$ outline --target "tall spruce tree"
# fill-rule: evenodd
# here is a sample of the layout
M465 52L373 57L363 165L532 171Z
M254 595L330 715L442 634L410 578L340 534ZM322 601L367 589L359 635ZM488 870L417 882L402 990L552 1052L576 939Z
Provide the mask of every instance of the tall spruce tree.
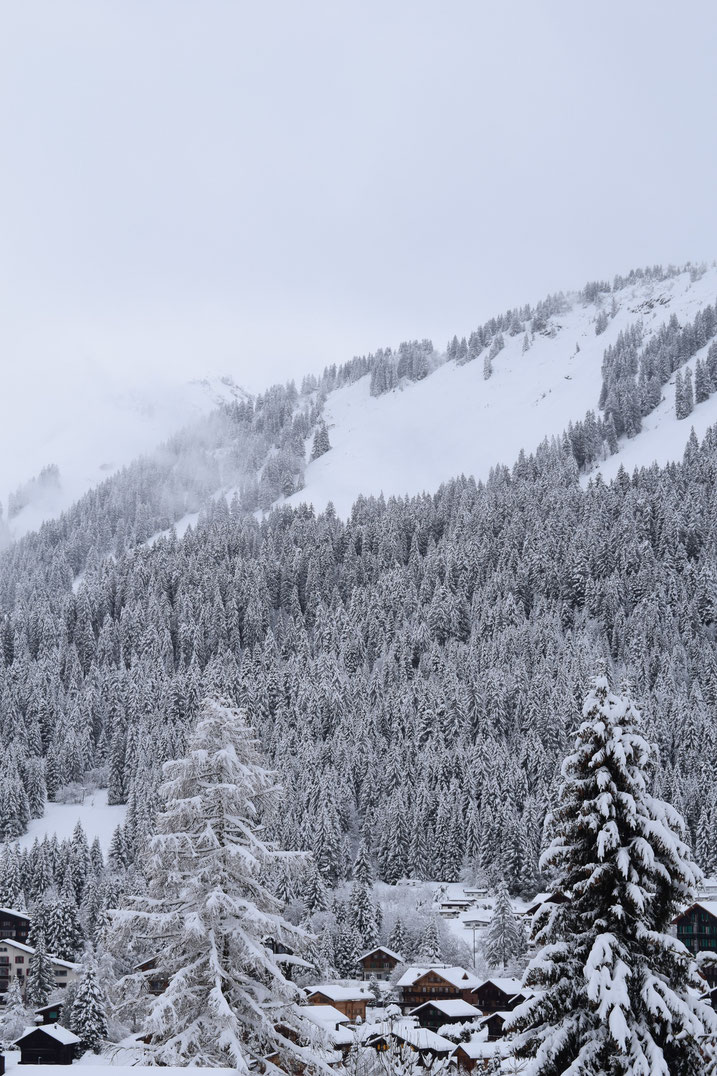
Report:
M114 941L121 947L136 935L151 952L160 952L158 970L169 982L162 994L154 1000L146 1024L157 1063L232 1066L240 1073L248 1073L251 1061L276 1052L290 1064L307 1060L288 1028L302 1028L295 1002L300 998L298 988L287 979L265 940L268 936L296 950L303 944L304 934L281 917L281 905L261 882L281 858L293 855L277 850L262 832L262 819L276 806L280 792L273 774L264 768L255 735L244 712L220 700L204 699L195 731L190 735L186 757L165 764L161 808L147 863L147 893L129 898L128 907L114 914Z
M88 967L78 985L69 1017L69 1025L72 1031L80 1037L82 1049L99 1053L102 1042L107 1038L108 1030L105 1009L105 1001L93 967Z
M511 904L507 888L503 883L498 889L493 915L490 923L484 948L485 959L490 966L505 968L521 956L525 947L523 935Z
M38 1008L47 1004L48 998L55 985L52 967L45 948L45 939L42 930L38 929L35 933L34 940L34 950L29 960L26 996L27 1003L34 1008Z
M540 863L556 873L552 884L569 898L565 904L546 905L534 922L533 937L541 949L528 966L523 983L537 993L514 1012L505 1026L514 1032L516 1055L532 1057L531 1076L595 1076L697 1076L706 1070L699 1039L717 1032L717 1021L710 1007L699 1000L694 960L682 944L667 932L677 910L689 901L700 874L684 841L685 824L673 807L649 794L649 782L656 760L656 748L641 735L641 717L629 697L612 694L605 675L597 675L586 698L573 752L564 760L558 802L551 819L554 836Z

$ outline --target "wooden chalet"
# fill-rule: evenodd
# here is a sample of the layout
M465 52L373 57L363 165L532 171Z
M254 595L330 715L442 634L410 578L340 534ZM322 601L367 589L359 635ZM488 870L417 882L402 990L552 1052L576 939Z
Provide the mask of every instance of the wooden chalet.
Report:
M348 987L330 983L323 983L307 990L306 1000L309 1005L317 1005L332 1006L348 1018L352 1023L359 1019L365 1023L367 1003L373 1000L371 995L356 987Z
M479 1019L482 1015L482 1011L472 1004L461 999L449 999L427 1001L412 1010L409 1015L416 1018L420 1026L437 1032L439 1028L448 1024L460 1024Z
M344 1057L356 1040L353 1032L346 1026L349 1022L349 1018L333 1006L317 1005L302 1006L299 1011L302 1017L312 1023L322 1031L333 1049L338 1050Z
M21 1056L20 1065L70 1065L77 1055L80 1039L67 1029L57 1024L51 1024L32 1028L26 1028L22 1035L13 1044L19 1048Z
M566 903L569 898L559 891L554 892L545 892L537 894L532 903L523 913L524 917L532 917L541 908L547 904L557 905Z
M359 957L358 962L361 968L361 976L364 981L374 977L378 980L388 980L396 967L404 962L401 955L383 946L378 946Z
M404 1012L414 1009L426 1001L436 999L440 1000L459 999L481 1006L475 1001L473 990L481 981L461 967L434 966L429 968L408 968L398 982L399 1004Z
M61 1020L63 1007L63 1003L59 1001L34 1010L35 1016L40 1020L42 1025L55 1024Z
M485 1014L509 1011L515 1008L525 1000L528 995L522 991L522 986L519 980L511 978L491 978L480 983L473 992L474 1004Z
M504 1034L504 1025L510 1011L498 1011L485 1016L481 1022L481 1027L487 1028L487 1041L496 1041L503 1038Z
M485 1072L495 1072L496 1061L506 1054L507 1046L500 1042L489 1042L484 1039L474 1038L466 1042L459 1043L455 1049L451 1058L456 1068L459 1073L472 1072L480 1073Z
M709 901L700 901L692 904L672 920L672 925L677 937L693 955L703 951L715 952L717 948L717 902Z
M143 974L147 983L148 992L154 996L159 996L165 991L169 983L169 979L158 967L158 957L154 956L135 966L134 972Z
M31 922L29 916L24 913L14 909L0 908L0 939L7 938L14 939L26 945L30 930Z
M430 1068L436 1060L447 1059L453 1052L456 1046L451 1041L428 1029L399 1021L391 1027L372 1036L366 1041L366 1045L373 1048L379 1053L389 1051L392 1046L405 1055L412 1057L420 1067Z

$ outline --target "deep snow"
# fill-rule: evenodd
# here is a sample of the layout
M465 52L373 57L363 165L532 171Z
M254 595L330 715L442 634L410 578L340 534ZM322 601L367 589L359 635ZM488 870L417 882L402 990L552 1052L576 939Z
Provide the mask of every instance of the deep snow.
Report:
M447 362L422 382L410 383L378 398L370 397L368 376L329 395L325 408L332 450L306 466L305 488L290 499L290 503L310 502L320 511L331 501L342 518L348 516L358 495L403 495L435 490L441 483L461 473L485 480L495 464L513 464L521 449L532 452L545 437L562 434L570 421L581 420L589 408L597 413L603 353L623 329L642 318L646 339L675 313L682 325L717 297L717 270L714 266L693 283L688 272L660 283L634 285L615 294L619 310L603 334L595 336L596 307L575 300L571 311L554 319L556 336L536 336L527 354L522 352L523 336L505 337L506 346L493 361L493 375L486 381L483 375L483 355L463 367ZM666 385L664 404L644 421L645 430L633 440L621 442L619 453L601 466L606 477L611 477L623 461L626 467L680 458L693 422L698 433L717 420L717 394L696 409L692 417L678 422L674 414L674 388ZM611 296L604 303L610 309Z

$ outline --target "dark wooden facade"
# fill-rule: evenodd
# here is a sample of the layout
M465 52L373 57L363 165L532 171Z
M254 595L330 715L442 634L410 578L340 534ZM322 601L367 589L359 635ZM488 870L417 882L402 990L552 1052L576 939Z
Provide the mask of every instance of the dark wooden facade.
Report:
M368 998L356 996L350 998L332 997L318 990L308 992L306 1000L309 1005L327 1005L332 1006L354 1023L358 1018L364 1023L366 1019L366 1010Z
M143 974L147 983L148 992L154 996L159 996L165 991L169 983L169 978L158 969L158 957L155 956L148 959L136 966L134 970Z
M31 922L28 916L15 910L0 908L0 938L7 938L16 940L27 945L27 939L29 934Z
M61 1001L53 1004L49 1004L35 1010L35 1015L41 1019L43 1025L46 1025L58 1023L62 1017L63 1004Z
M464 1023L479 1018L481 1012L474 1006L473 1011L456 1014L447 1013L440 1008L440 1001L436 1002L427 1002L411 1011L410 1015L416 1018L420 1026L436 1032L444 1025Z
M475 981L465 972L465 988L459 979L455 984L442 976L439 969L431 969L411 983L401 987L400 1004L404 1012L414 1008L431 999L462 999L470 1003L478 1005L474 998L473 987Z
M673 920L673 925L676 929L677 938L694 954L703 951L717 952L717 906L714 902L704 903L699 902L692 905Z
M480 1024L487 1029L487 1041L496 1041L504 1036L504 1025L506 1017L505 1012L494 1012L485 1018Z
M70 1038L75 1041L63 1042L52 1034L49 1026L36 1028L16 1041L15 1045L19 1047L21 1056L20 1065L70 1065L77 1055L77 1048L80 1040L75 1036L71 1036L63 1029L66 1038Z
M473 991L474 1004L486 1015L500 1011L508 1011L513 1009L525 999L525 995L519 993L517 989L510 988L506 989L491 980L487 980Z
M393 971L402 961L401 956L383 947L378 947L358 958L358 962L361 968L361 974L364 981L374 977L378 980L388 980Z

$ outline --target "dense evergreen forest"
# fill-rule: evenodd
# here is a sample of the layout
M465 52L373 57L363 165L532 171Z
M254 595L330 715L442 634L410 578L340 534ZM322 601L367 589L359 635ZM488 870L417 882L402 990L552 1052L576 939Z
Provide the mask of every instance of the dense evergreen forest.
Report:
M274 510L262 522L220 499L181 541L170 535L88 568L81 585L20 591L3 622L0 703L6 762L2 784L3 837L12 839L43 806L45 785L50 798L89 774L108 781L111 802L130 802L123 854L130 859L151 822L152 796L162 761L180 754L200 699L211 691L246 704L287 789L274 828L284 846L313 849L320 873L330 886L347 875L361 830L383 879L504 875L514 892L535 889L543 819L555 786L556 768L595 662L603 655L628 679L663 754L658 787L687 817L698 858L708 870L715 864L715 799L712 784L717 745L711 713L717 699L715 546L717 431L700 445L692 437L683 463L581 488L575 458L563 443L546 444L511 468L497 467L486 486L461 477L432 495L402 500L362 499L347 522L303 508Z
M510 467L496 467L485 485L461 476L432 494L402 499L360 498L348 520L274 502L302 487L305 459L331 450L322 410L328 392L371 373L373 393L425 375L436 362L469 362L505 333L554 334L564 295L493 318L464 344L455 337L440 356L427 341L357 358L323 373L223 408L84 496L70 511L5 550L0 559L0 727L6 762L0 782L0 840L6 841L0 903L47 902L43 929L57 952L77 953L83 937L92 940L122 889L136 886L131 872L152 828L162 763L181 756L204 696L221 696L245 706L285 790L270 822L282 847L312 851L316 868L305 879L278 879L280 894L313 912L326 906L328 891L355 875L356 854L367 877L478 880L529 896L547 882L538 869L546 813L554 799L559 767L592 673L602 658L629 684L662 751L656 791L685 814L695 854L706 871L717 869L714 708L717 701L716 430L700 446L692 435L682 464L619 475L610 485L580 475L639 429L671 374L704 347L697 378L701 400L717 389L717 310L708 305L682 326L674 318L646 339L639 319L604 352L602 394L586 418ZM52 799L67 801L86 785L107 786L110 803L128 803L126 823L115 833L108 864L78 831L66 849L51 839L20 855L11 844ZM631 283L660 281L678 272L657 268L584 288L573 301L596 304L595 332L614 314L616 292ZM201 508L196 524L180 539L172 524Z

